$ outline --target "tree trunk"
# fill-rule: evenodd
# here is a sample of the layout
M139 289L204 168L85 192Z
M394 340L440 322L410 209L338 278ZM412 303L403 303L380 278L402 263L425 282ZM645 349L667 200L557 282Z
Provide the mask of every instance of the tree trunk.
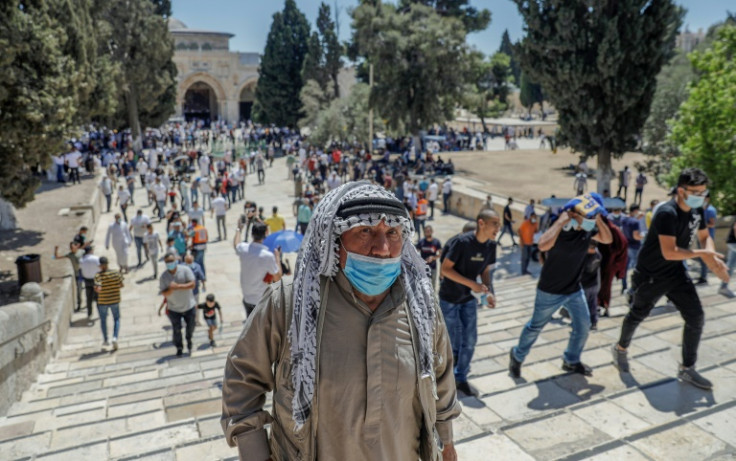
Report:
M137 92L134 86L131 85L126 95L128 114L128 120L131 131L131 135L133 143L132 148L138 152L142 149L142 142L141 129L138 110Z
M602 151L598 153L597 160L597 171L596 175L597 183L597 192L603 196L606 196L605 192L608 191L608 195L612 197L610 185L613 175L613 171L611 163L611 152L607 151Z
M416 131L412 133L413 142L415 147L415 159L416 157L417 156L421 156L422 150L421 137L420 139L419 131Z
M0 197L0 230L13 230L17 228L17 221L15 215L13 206L8 202Z

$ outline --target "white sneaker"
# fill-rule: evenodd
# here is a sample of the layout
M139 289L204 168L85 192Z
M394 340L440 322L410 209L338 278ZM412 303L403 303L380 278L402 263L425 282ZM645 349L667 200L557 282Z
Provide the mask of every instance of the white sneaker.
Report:
M736 297L736 294L727 287L721 287L718 292L720 294L728 298L732 298Z
M112 342L112 346L113 350L114 351L118 350L118 343L117 338L113 338Z

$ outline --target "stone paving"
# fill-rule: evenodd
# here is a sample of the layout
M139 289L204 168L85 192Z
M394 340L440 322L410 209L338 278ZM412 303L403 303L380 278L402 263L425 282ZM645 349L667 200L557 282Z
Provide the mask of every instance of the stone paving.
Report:
M597 332L591 332L583 358L595 370L592 378L564 373L559 366L570 328L566 320L555 318L543 332L522 369L523 379L514 380L507 374L507 355L531 313L536 279L518 275L518 253L506 247L499 251L500 263L496 275L497 309L479 311L479 337L470 380L481 391L478 398L462 398L464 410L454 427L459 460L594 459L666 460L736 459L736 313L736 302L716 295L716 280L700 290L707 316L698 366L716 384L712 393L699 390L675 380L682 324L677 310L662 303L640 327L631 348L632 375L621 375L612 367L609 348L617 337L625 308L621 296L613 299L612 318L602 318ZM215 293L224 310L225 326L214 348L209 347L204 327L195 331L195 349L190 356L175 358L168 320L156 314L160 300L149 263L128 275L123 293L120 349L115 353L103 347L96 313L90 326L84 313L75 313L66 345L5 417L0 418L0 459L81 460L119 459L180 460L236 459L237 453L226 445L219 425L222 370L225 357L240 333L244 316L239 289L239 265L230 240L210 243L206 257L208 293ZM291 227L296 223L291 211L292 191L282 159L267 171L266 186L257 186L254 175L249 175L245 197L267 208L277 204ZM465 220L450 216L437 216L434 222L438 237L444 241L459 230ZM115 260L114 254L100 246L113 214L104 214L95 236L99 252ZM228 239L232 238L243 201L228 212ZM218 233L208 214L206 223L213 241ZM140 190L136 194L137 204L146 202ZM163 222L155 228L163 234Z

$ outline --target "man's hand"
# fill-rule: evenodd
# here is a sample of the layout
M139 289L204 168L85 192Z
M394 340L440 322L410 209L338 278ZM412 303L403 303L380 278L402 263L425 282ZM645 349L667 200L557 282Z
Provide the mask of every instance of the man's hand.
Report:
M714 251L706 250L701 250L701 258L706 265L722 282L727 283L730 281L728 266L722 261L723 255Z
M487 307L492 309L496 307L496 300L494 295L489 292L487 295L487 301L488 305Z
M472 281L470 286L471 290L472 291L476 293L483 293L490 294L489 288L483 284Z
M443 461L457 461L458 459L457 454L454 448L454 444L450 443L445 445L443 450L442 453Z

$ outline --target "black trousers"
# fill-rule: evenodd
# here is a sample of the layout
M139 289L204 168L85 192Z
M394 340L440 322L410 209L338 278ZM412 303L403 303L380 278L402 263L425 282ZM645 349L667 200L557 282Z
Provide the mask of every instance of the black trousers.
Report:
M699 298L692 281L683 268L681 274L673 277L659 278L646 276L635 270L632 276L632 301L630 309L623 322L620 338L618 344L626 349L630 344L635 331L639 324L648 316L658 300L665 295L676 307L685 321L682 344L682 365L686 367L693 366L697 359L697 351L702 333L704 322L704 312Z
M178 350L183 349L182 332L182 320L186 323L185 336L186 334L187 345L188 349L192 350L192 337L195 326L195 307L185 312L181 313L168 310L168 316L172 324L173 340L174 344Z
M255 308L257 306L252 304L246 303L243 299L243 304L246 311L247 316L251 316L250 315Z
M86 298L86 304L88 316L89 318L92 315L93 303L96 299L96 294L94 290L95 284L94 279L90 279L84 278L84 282Z

